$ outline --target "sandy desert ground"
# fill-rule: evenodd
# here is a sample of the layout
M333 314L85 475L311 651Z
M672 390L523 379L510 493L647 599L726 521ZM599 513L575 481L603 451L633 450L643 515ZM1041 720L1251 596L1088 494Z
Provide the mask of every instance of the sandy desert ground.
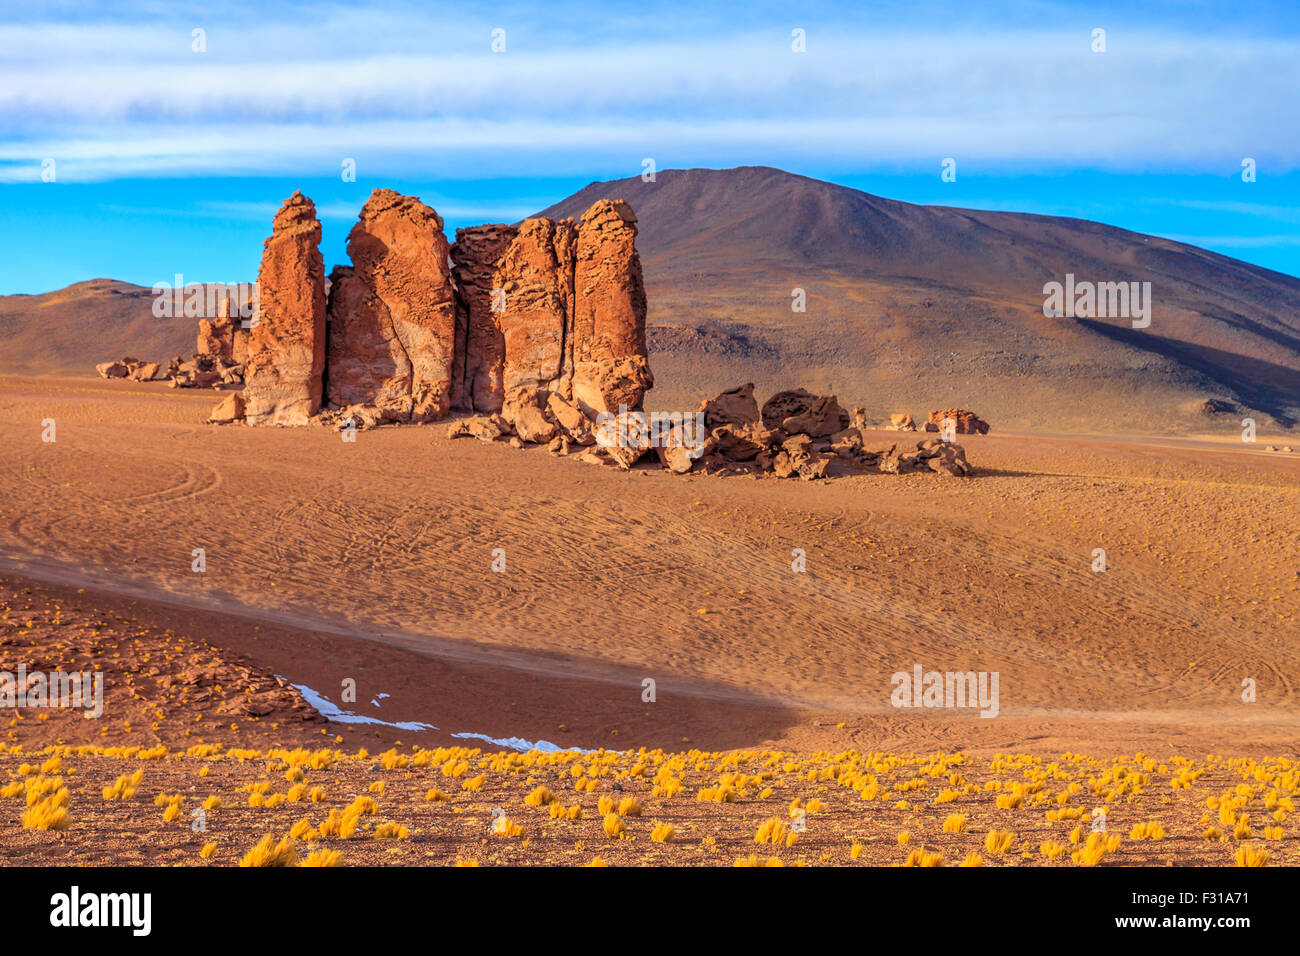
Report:
M265 755L275 747L334 747L332 801L340 814L377 779L401 792L399 823L415 828L400 863L653 861L628 846L669 854L659 862L904 862L897 832L915 830L951 864L976 853L1051 863L1039 843L1052 839L1065 845L1076 819L1048 822L1046 810L1101 802L1118 784L1092 785L1115 762L1148 777L1145 794L1121 789L1122 830L1160 818L1179 841L1152 841L1142 856L1115 852L1118 863L1173 853L1183 863L1230 862L1241 841L1262 835L1263 818L1297 785L1291 755L1300 733L1300 454L1265 450L1289 439L1261 434L1257 442L1001 433L963 437L974 479L863 474L819 483L747 476L675 476L646 466L628 474L557 458L540 449L446 440L444 426L398 427L362 432L353 445L331 431L204 426L214 393L181 394L156 384L17 377L0 378L0 579L5 661L95 661L108 675L106 716L30 715L5 727L8 785L61 774L37 768L73 745L167 747L168 756L146 767L137 756L64 756L75 810L120 775L144 768L144 796L183 791L188 802L218 791L195 777L201 757L177 758L198 742L257 751L247 759L211 756L227 803L248 800L238 787L280 780L293 761ZM898 709L890 705L891 675L917 666L999 673L999 715L983 720L975 710ZM582 820L555 819L522 799L538 785L572 805L573 756L531 760L487 757L499 750L484 738L515 738L620 753L594 792L582 792ZM766 854L752 831L793 801L820 797L837 823L819 835ZM9 860L52 854L77 836L77 823L59 833L24 831L20 800L3 802ZM241 818L211 862L234 862L265 832L284 836L301 814L274 808L277 817ZM603 837L599 796L633 794L648 804L642 816L620 815L637 842ZM719 774L752 774L779 753L775 782L748 780L709 816L697 792L720 784ZM1241 806L1220 838L1202 838L1208 804L1249 778ZM524 819L532 852L484 841L493 808ZM686 780L676 817L649 795L654 777L667 762ZM346 711L385 723L306 720L299 686ZM117 837L80 840L112 855L152 820L101 819ZM995 807L1012 779L1027 787L1054 761L1070 773L1028 793L1016 807ZM648 814L691 834L689 854L651 842ZM160 860L202 862L190 830L157 844ZM423 764L377 770L357 749L426 755ZM863 814L864 773L879 778L881 813ZM1007 852L981 850L988 829L1015 831ZM1271 851L1275 862L1298 862L1289 830ZM950 812L970 815L971 834L944 833ZM468 764L450 784L435 779L453 755ZM1258 833L1233 837L1240 813L1252 813ZM923 776L926 800L891 790ZM385 862L378 849L350 854L353 862ZM450 802L422 800L429 787L444 786ZM357 703L341 702L341 686L356 680ZM205 549L206 571L192 571L193 549ZM55 419L55 442L42 442L43 420ZM1094 549L1104 548L1108 568L1093 572ZM1059 801L1071 781L1093 789ZM484 792L459 788L482 771ZM655 701L643 701L643 680L655 680ZM1171 782L1201 769L1190 790ZM1004 773L997 754L1022 754ZM1255 681L1256 700L1245 702L1243 680Z

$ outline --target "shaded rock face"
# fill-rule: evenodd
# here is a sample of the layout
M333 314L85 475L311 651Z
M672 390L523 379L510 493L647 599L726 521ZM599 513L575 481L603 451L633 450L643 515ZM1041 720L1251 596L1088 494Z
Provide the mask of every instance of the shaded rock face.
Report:
M331 271L328 304L327 400L330 406L345 408L355 405L372 406L386 414L402 420L409 419L413 406L411 390L412 366L393 326L389 311L364 280L358 277L353 267L339 266Z
M458 361L454 370L452 405L454 409L492 414L501 411L505 396L504 379L505 344L502 331L497 325L493 311L493 295L496 271L507 249L520 231L513 226L498 224L458 229L456 241L451 248L452 272L457 293L457 341L464 344L457 351Z
M505 396L520 388L551 388L567 392L571 343L569 339L573 296L573 260L576 232L572 220L555 221L537 218L525 220L502 256L495 273L495 288L502 290L504 309L491 313L502 336L503 352L502 382Z
M446 417L451 407L457 338L455 295L452 286L442 219L420 200L385 189L374 190L349 236L348 249L353 268L334 271L330 301L329 400L332 405L371 404L401 420L428 421Z
M324 266L319 249L321 227L312 201L296 191L275 215L272 236L266 240L259 277L260 289L256 320L248 338L245 377L246 418L250 425L267 424L302 425L320 410L326 352Z

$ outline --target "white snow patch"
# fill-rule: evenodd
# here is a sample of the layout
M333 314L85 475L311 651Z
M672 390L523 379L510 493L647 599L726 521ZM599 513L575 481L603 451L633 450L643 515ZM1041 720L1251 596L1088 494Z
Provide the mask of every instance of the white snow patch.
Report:
M467 732L465 733L454 733L450 736L463 739L478 739L504 748L522 752L533 750L549 753L555 753L565 751L573 751L583 753L592 753L596 751L573 747L563 747L542 739L534 743L519 737L495 738L484 734Z
M290 684L300 692L306 701L328 720L340 723L379 725L409 731L438 730L434 725L415 721L389 722L343 710L323 695L304 685Z

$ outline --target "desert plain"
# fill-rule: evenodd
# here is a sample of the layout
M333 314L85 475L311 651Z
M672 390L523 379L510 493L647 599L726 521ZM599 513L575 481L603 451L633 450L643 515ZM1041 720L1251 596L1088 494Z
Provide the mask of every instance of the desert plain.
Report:
M343 442L336 430L205 425L214 396L125 381L8 375L0 379L0 634L6 667L104 671L104 716L20 708L2 726L0 841L5 862L233 864L237 862L725 864L947 864L1300 863L1300 833L1287 815L1300 778L1294 747L1300 731L1300 460L1285 435L1096 435L1006 431L960 436L975 476L857 474L811 482L748 474L672 474L648 463L620 472L528 447L449 440L442 424L378 427ZM894 707L891 676L922 670L997 673L997 716L971 708ZM37 807L64 820L46 829L23 821ZM875 432L873 448L922 437Z

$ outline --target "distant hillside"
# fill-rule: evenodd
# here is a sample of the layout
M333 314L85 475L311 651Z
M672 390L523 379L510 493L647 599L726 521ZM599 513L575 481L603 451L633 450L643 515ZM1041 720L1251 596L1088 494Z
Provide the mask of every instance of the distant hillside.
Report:
M637 177L591 185L538 215L575 218L599 198L625 198L637 211L650 312L656 402L681 402L702 390L754 379L762 391L786 384L833 385L842 400L865 405L878 418L895 409L922 412L955 404L973 407L997 426L1140 431L1224 429L1246 412L1287 427L1300 421L1300 280L1189 246L1078 219L912 205L769 168L748 167L726 170L661 171L652 184ZM1133 330L1129 319L1045 318L1043 284L1063 280L1067 272L1090 282L1150 282L1153 308L1150 328ZM1226 402L1233 411L1211 418L1200 412L1207 398ZM807 312L790 311L794 288L807 292Z
M154 297L152 289L107 279L94 279L45 294L0 296L0 372L42 374L94 375L95 364L127 356L163 362L174 355L192 356L196 346L197 319L157 319L152 312Z

